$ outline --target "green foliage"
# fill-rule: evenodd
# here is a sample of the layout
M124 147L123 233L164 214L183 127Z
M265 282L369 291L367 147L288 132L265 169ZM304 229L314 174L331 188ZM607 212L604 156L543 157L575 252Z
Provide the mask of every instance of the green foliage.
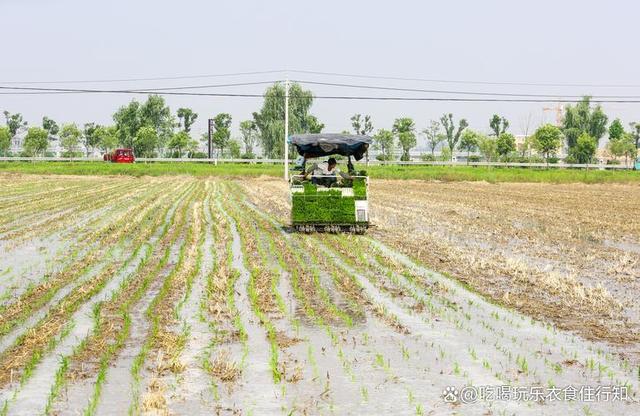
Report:
M253 150L254 146L256 145L258 140L257 131L257 127L254 121L250 120L247 120L240 122L239 128L245 148L245 155L251 155L252 157L249 157L249 159L253 159Z
M118 146L118 142L117 129L115 126L97 126L94 134L97 138L99 144L97 144L104 153L108 153L110 151L114 149Z
M431 155L435 158L434 153L436 147L446 139L446 137L440 133L440 123L435 120L431 120L429 127L423 130L422 132L425 136L428 145L431 151Z
M567 105L563 122L561 129L567 140L567 144L570 149L576 145L578 137L584 133L586 133L595 139L597 144L606 131L606 126L608 119L606 115L599 104L593 110L590 105L590 97L586 96L574 106Z
M534 148L539 152L547 159L559 149L561 145L561 141L562 133L558 127L550 124L546 124L537 129L534 135Z
M134 139L133 146L134 152L136 156L143 157L151 157L154 155L158 140L158 136L155 129L150 126L144 126L139 129Z
M179 120L179 127L182 126L185 133L189 133L192 125L196 120L198 118L198 114L194 112L189 108L179 108L176 113Z
M309 182L303 182L304 193L292 193L292 222L297 223L324 224L338 223L345 224L351 224L355 223L355 200L366 200L367 196L366 191L366 183L364 178L354 178L351 185L354 192L354 197L343 197L342 192L340 188L333 188L326 190L318 191L317 186Z
M96 134L100 126L93 123L84 123L84 130L82 136L83 142L85 149L87 157L92 153L94 149L100 145L100 137Z
M496 143L496 150L499 155L505 156L511 153L515 152L516 148L515 138L512 134L508 133L503 133L498 136Z
M394 137L392 132L388 130L384 129L380 129L373 137L374 141L374 147L378 150L380 150L380 155L377 156L382 156L382 159L377 160L393 160Z
M411 179L447 181L484 181L493 183L500 182L572 183L640 183L640 175L630 170L607 171L575 169L501 168L497 167L485 168L458 166L418 166L383 165L369 167L368 172L370 177L378 179ZM154 163L114 164L101 162L35 162L0 162L0 171L28 174L89 175L126 175L138 177L146 176L189 175L202 177L211 176L237 177L241 178L262 176L282 177L282 165L267 163L243 164L237 163L221 163L217 165L202 163ZM527 159L532 162L542 161L535 158Z
M572 157L579 163L586 164L591 163L595 154L597 147L597 142L595 138L591 137L588 133L584 132L579 136L575 145L571 148L569 152Z
M173 135L170 141L169 140L168 148L172 150L178 158L181 158L184 150L187 148L191 140L190 136L185 130L181 130Z
M355 134L360 135L369 135L373 131L373 127L370 115L364 115L364 117L360 114L356 114L350 118L351 124L354 130Z
M625 157L625 160L631 159L633 160L637 152L634 140L632 134L625 133L619 139L610 140L607 147L609 151L613 156L617 158L623 156Z
M432 162L436 160L436 159L435 155L429 153L425 153L420 156L420 157L422 161L427 162Z
M331 189L331 190L315 193L317 194L296 193L292 195L292 222L297 223L329 224L333 223L350 224L355 223L355 201L354 197L342 197L340 189Z
M478 147L478 141L481 136L481 134L471 129L467 129L463 131L459 145L459 149L467 151L467 155L469 158L469 153L476 150Z
M11 145L11 136L10 131L8 127L0 127L0 155L5 156L7 156Z
M265 92L263 105L260 111L253 113L253 118L260 133L260 138L265 156L269 158L282 158L284 153L284 120L285 86L281 83L276 83ZM304 90L298 83L291 83L289 89L289 134L317 132L324 127L318 120L309 113L313 100L312 91Z
M447 147L443 147L441 151L440 160L443 161L451 161L452 159L452 151Z
M41 128L37 127L29 128L28 132L24 140L24 153L29 156L36 156L43 155L46 151L48 147L48 135L47 131Z
M172 136L175 123L169 108L162 97L157 95L149 95L147 101L142 104L133 99L128 105L119 108L113 116L118 135L118 140L121 146L130 148L134 148L137 154L140 154L139 149L135 149L139 130L143 127L152 127L157 135L154 141L154 148L157 148L161 154ZM149 154L153 153L153 149L144 148L143 152Z
M140 103L133 99L128 105L120 107L113 116L114 123L117 130L118 142L121 146L128 148L134 148L134 139L142 125L139 111L140 109Z
M229 153L232 159L239 159L241 155L241 148L239 142L235 140L232 140L228 143Z
M401 158L402 161L410 161L410 149L416 146L417 142L415 134L415 124L413 119L404 117L406 118L397 118L394 122L392 131L398 138L399 144L403 151Z
M15 136L20 128L27 126L27 122L23 120L23 116L20 113L12 114L5 110L3 113L5 117L6 124L9 129L11 137Z
M212 141L214 147L218 148L219 156L221 157L230 140L231 133L230 129L232 121L231 115L227 113L220 113L213 118L214 125L214 131L212 135Z
M490 162L495 160L497 156L497 144L495 139L491 137L481 135L478 139L478 147L481 154L486 161Z
M54 136L58 134L59 130L59 126L58 125L55 121L51 119L46 116L44 116L42 120L42 127L48 132L50 136Z
M453 113L443 114L440 121L445 131L445 135L451 154L452 155L460 138L462 131L469 125L465 118L459 121L457 129L453 120Z
M490 127L494 133L497 138L504 134L509 127L509 123L507 119L496 114L494 114L490 120Z
M66 157L74 157L78 152L78 148L82 134L82 133L78 127L74 122L69 124L64 124L60 131L60 143L64 151Z
M611 141L619 139L624 135L625 131L620 119L616 118L611 124L609 127L609 140Z
M309 115L307 118L307 122L306 131L307 133L316 134L321 133L325 126L324 124L319 121L317 117L313 115Z
M367 198L366 187L366 182L364 178L354 178L352 184L352 186L354 194L354 198L357 200L366 200ZM365 176L367 175L362 175Z

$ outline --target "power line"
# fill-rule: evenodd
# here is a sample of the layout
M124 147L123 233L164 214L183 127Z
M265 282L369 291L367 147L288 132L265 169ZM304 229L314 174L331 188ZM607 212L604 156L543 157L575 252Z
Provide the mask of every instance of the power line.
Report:
M330 86L364 89L410 92L421 92L441 94L469 95L484 96L526 97L548 97L561 99L565 98L581 98L585 95L567 95L545 94L513 93L504 93L472 91L445 90L423 89L377 86L355 84L333 83L314 81L295 80L295 82L306 84ZM640 96L601 95L591 97L593 98L614 99L639 99Z
M85 80L69 80L47 81L6 81L0 82L0 84L9 84L13 85L20 84L71 84L94 83L111 83L124 82L147 81L172 80L207 78L228 77L254 75L259 75L279 73L285 72L281 70L270 70L268 71L260 71L242 72L217 74L195 75L173 76L138 78L103 79Z
M274 74L279 74L292 73L352 78L386 80L439 83L450 84L481 85L521 86L570 87L611 88L640 88L640 84L613 84L591 83L529 82L507 81L489 81L467 80L432 78L371 75L291 69L279 69L277 70L251 71L230 73L186 75L176 76L146 77L117 78L113 79L71 80L37 81L2 81L0 84L8 84L12 85L59 84L104 83L111 83L145 81L175 80L196 79Z
M388 76L354 74L331 72L314 71L304 70L288 70L292 73L332 76L368 79L392 80L399 81L410 81L440 83L463 84L492 85L527 86L565 87L584 87L607 88L640 88L640 84L611 84L589 83L554 83L532 82L510 82L461 80L429 78Z
M574 103L582 101L578 99L542 98L476 98L454 97L404 97L382 96L358 96L336 95L313 95L313 99L344 100L397 101L422 101L445 102L499 102L522 103ZM151 94L184 96L217 97L262 98L265 94L227 93L183 92L174 91L150 90L126 90L86 89L23 87L18 87L0 86L0 90L16 90L20 91L27 90L34 94L39 92L46 93L54 92L63 93L96 93L119 94L141 94L146 95ZM593 99L592 102L597 103L613 103L640 104L640 99ZM299 97L293 96L289 99L306 99L306 97ZM21 92L15 92L14 94L21 94ZM9 92L5 94L13 94Z

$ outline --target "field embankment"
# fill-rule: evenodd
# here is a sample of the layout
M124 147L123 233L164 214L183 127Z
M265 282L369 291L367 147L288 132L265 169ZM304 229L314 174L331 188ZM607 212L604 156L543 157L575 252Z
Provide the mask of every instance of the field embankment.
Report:
M640 171L621 170L601 171L596 168L590 169L540 168L493 167L372 165L367 170L371 177L377 179L411 179L432 180L448 182L457 181L481 181L493 183L504 182L565 183L640 183ZM261 176L282 177L283 166L269 163L242 164L238 163L221 163L217 165L204 163L178 162L173 163L167 162L124 164L116 164L104 162L0 162L0 172L30 174L83 175L109 175L148 176L180 175L224 177L252 177ZM364 168L364 164L359 164L357 168Z

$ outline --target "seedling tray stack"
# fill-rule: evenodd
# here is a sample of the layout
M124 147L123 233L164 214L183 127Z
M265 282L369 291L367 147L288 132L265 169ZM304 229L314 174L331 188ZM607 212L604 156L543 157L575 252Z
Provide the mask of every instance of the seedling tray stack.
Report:
M360 216L359 221L357 208L362 202L358 203L355 201L363 201L366 205L366 183L364 178L354 178L352 186L329 188L319 187L311 183L307 182L292 188L292 222L295 227L310 231L314 230L337 231L358 225L358 229L366 227L368 218Z

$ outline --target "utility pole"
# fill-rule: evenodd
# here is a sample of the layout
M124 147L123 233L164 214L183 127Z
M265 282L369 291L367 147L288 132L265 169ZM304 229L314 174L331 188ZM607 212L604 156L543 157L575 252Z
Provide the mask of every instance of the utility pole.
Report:
M285 181L289 182L289 174L288 170L289 164L289 158L288 135L289 103L289 86L288 75L285 80L285 106L284 129L285 133L284 142L284 177Z
M213 158L212 139L212 135L213 119L208 119L208 158L211 159Z

